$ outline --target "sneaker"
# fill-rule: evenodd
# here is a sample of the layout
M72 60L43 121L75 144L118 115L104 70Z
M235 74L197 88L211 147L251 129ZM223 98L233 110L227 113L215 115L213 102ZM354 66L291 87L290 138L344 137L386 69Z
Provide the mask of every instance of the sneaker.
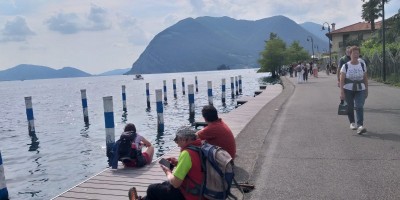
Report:
M352 130L356 130L357 128L357 127L355 123L351 123L350 126L351 131Z
M361 135L367 131L367 129L363 126L359 126L357 130L357 134Z
M130 188L128 194L129 200L139 200L139 198L137 194L136 188L135 187L131 187L133 188Z

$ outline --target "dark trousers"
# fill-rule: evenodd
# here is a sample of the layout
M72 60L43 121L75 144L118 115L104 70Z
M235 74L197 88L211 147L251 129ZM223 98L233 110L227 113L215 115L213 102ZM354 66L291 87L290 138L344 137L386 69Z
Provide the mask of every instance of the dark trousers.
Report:
M149 186L146 193L147 196L142 199L147 200L185 200L179 189L174 188L168 181L164 181L166 182L155 184L153 184L149 185Z

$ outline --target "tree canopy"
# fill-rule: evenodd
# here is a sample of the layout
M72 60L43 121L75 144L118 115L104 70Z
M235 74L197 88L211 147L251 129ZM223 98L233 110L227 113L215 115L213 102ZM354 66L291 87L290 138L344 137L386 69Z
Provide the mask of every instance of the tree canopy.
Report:
M382 11L382 2L387 3L391 0L371 0L367 1L365 0L361 0L365 3L362 6L362 16L360 17L366 21L370 22L371 26L371 30L375 31L375 20L382 16L381 9Z
M276 72L281 66L299 62L300 61L304 61L309 59L309 55L307 51L302 47L298 41L294 41L287 49L286 44L283 40L279 38L277 34L273 33L270 33L270 37L268 41L265 41L265 46L264 50L260 53L261 57L258 61L261 67L259 71L262 72L271 72L273 78L276 77Z

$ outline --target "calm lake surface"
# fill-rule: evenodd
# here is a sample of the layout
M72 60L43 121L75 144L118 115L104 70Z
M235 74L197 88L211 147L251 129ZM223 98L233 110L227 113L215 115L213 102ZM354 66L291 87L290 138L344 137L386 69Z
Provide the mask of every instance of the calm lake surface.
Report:
M189 111L187 85L195 83L195 75L198 79L199 92L195 93L196 119L201 120L201 107L208 104L207 89L207 81L212 81L213 85L214 105L220 113L228 112L235 108L236 102L230 98L230 77L242 75L243 96L253 96L255 90L259 90L260 78L270 75L265 73L257 74L255 69L197 72L186 73L144 74L144 80L133 80L133 76L115 76L35 80L0 82L0 149L2 154L7 186L11 199L49 199L74 186L108 167L106 153L103 96L113 96L115 135L117 140L125 124L130 122L135 124L138 132L148 139L156 148L155 157L159 157L176 145L173 141L174 130L183 125L189 125ZM164 105L164 116L165 130L163 134L157 134L157 118L155 96L155 89L162 89L163 79L167 81L168 104ZM38 138L38 143L33 143L29 137L24 97L31 96L35 121L36 134ZM83 119L80 89L86 89L88 104L90 126L85 126ZM151 105L151 111L146 111L145 83L150 83ZM127 107L127 116L123 115L121 85L126 85ZM221 78L226 78L226 106L221 105ZM172 79L177 79L177 99L173 99ZM185 78L186 86L186 95L182 94L181 78Z

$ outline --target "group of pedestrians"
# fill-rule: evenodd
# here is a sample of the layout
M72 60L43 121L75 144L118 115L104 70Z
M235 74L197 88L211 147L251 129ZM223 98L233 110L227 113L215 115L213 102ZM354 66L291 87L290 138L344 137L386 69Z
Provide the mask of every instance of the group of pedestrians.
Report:
M212 145L218 146L227 151L234 160L236 153L236 145L234 136L231 130L218 115L216 108L211 105L203 106L202 115L208 125L198 132L189 126L184 126L178 129L175 136L174 141L180 149L180 153L178 158L170 157L166 159L173 167L172 169L160 164L160 166L166 175L167 181L161 183L151 184L147 189L145 198L137 195L136 187L132 187L128 192L129 200L137 200L141 199L146 200L172 199L177 200L193 200L202 199L199 193L196 193L204 178L204 173L202 173L200 156L197 152L187 147L191 146L200 147L203 140ZM135 145L148 147L142 154L146 158L147 164L150 164L154 153L154 149L151 144L144 137L137 133L133 124L127 124L124 129L124 132L134 130L136 138L134 141ZM135 167L135 165L128 165L124 163L124 167Z
M316 78L318 78L318 74L319 68L317 62L309 61L311 62L307 62L303 61L305 62L299 62L291 65L289 69L290 77L297 77L297 83L301 83L308 82L308 77L312 75Z

